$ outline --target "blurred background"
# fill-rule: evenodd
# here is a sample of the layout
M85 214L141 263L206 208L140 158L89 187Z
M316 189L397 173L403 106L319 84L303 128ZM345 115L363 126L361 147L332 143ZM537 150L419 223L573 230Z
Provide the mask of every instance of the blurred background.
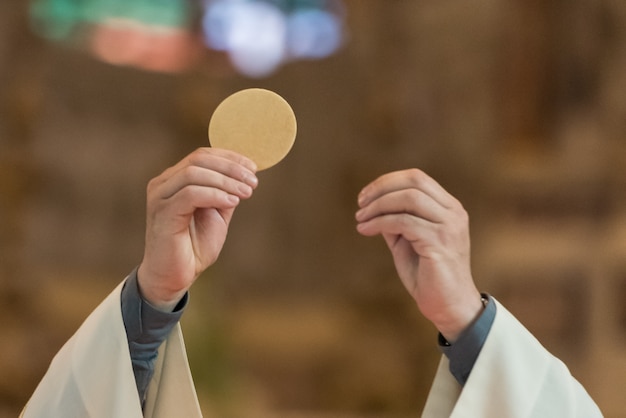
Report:
M3 0L0 4L0 324L0 417L16 417L57 351L91 311L140 261L143 249L145 187L147 181L197 147L208 145L206 130L212 112L222 99L241 88L262 87L276 91L290 102L299 120L295 147L281 164L260 174L260 188L238 210L220 260L196 283L183 321L192 369L206 417L409 417L420 413L439 358L435 329L421 317L397 277L382 238L363 238L355 232L356 195L365 184L387 171L417 166L427 171L463 202L471 217L474 274L480 288L502 301L553 353L563 359L609 418L626 415L626 174L626 2L619 0L410 1L340 0Z

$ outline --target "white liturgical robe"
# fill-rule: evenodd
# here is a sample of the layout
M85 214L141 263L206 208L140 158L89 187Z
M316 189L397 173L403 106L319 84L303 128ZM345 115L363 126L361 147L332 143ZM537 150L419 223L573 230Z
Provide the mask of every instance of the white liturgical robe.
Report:
M23 413L24 418L110 418L114 417L133 418L198 418L202 416L189 368L180 326L176 326L160 349L154 375L147 394L143 414L136 387L120 305L120 284L88 318L54 358L49 369L30 399ZM509 418L602 417L601 413L582 386L573 378L565 365L551 354L499 303L494 323L481 352L464 387L460 386L449 371L447 359L442 359L422 416L428 418Z
M24 418L136 418L148 417L155 418L197 418L202 416L189 368L180 326L176 326L160 348L154 375L147 392L143 414L132 367L126 333L122 317L120 297L123 284L120 284L91 314L60 350L52 361L50 367L28 402L22 414Z
M465 385L461 388L448 369L448 361L444 356L441 361L424 409L422 418L523 418L591 418L602 417L601 412L586 391L570 373L564 363L549 353L529 331L525 329L518 320L492 297L497 306L497 312L491 329Z

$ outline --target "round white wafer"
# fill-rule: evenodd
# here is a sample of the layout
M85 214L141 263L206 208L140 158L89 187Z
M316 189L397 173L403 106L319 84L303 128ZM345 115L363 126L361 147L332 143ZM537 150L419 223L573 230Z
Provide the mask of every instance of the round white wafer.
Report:
M288 153L294 144L297 128L296 118L292 109L285 99L271 91L258 88L252 88L233 93L218 105L211 118L208 129L209 142L213 147L227 149L238 152L254 161L257 165L258 170L266 169L280 162Z

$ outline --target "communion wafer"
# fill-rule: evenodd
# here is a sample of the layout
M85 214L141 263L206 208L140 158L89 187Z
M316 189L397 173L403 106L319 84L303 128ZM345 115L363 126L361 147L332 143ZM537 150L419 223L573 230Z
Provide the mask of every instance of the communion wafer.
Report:
M257 88L252 88L239 91L229 96L221 102L215 110L211 118L208 129L209 141L212 147L228 149L239 153L251 159L257 164L258 170L266 169L280 162L290 151L295 141L297 126L295 115L288 102L279 95L269 90Z

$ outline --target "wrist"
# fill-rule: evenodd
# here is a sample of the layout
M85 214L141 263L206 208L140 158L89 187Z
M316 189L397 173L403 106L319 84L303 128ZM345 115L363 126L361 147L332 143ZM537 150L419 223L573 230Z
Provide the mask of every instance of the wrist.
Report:
M157 310L165 312L172 312L177 305L182 299L187 292L187 289L172 289L159 283L164 281L157 278L147 270L143 264L139 266L137 273L137 282L139 291L141 298Z
M475 322L480 316L485 308L487 301L488 300L478 293L475 296L468 300L462 305L458 305L448 311L445 316L434 324L445 340L451 344L455 342L463 332Z

